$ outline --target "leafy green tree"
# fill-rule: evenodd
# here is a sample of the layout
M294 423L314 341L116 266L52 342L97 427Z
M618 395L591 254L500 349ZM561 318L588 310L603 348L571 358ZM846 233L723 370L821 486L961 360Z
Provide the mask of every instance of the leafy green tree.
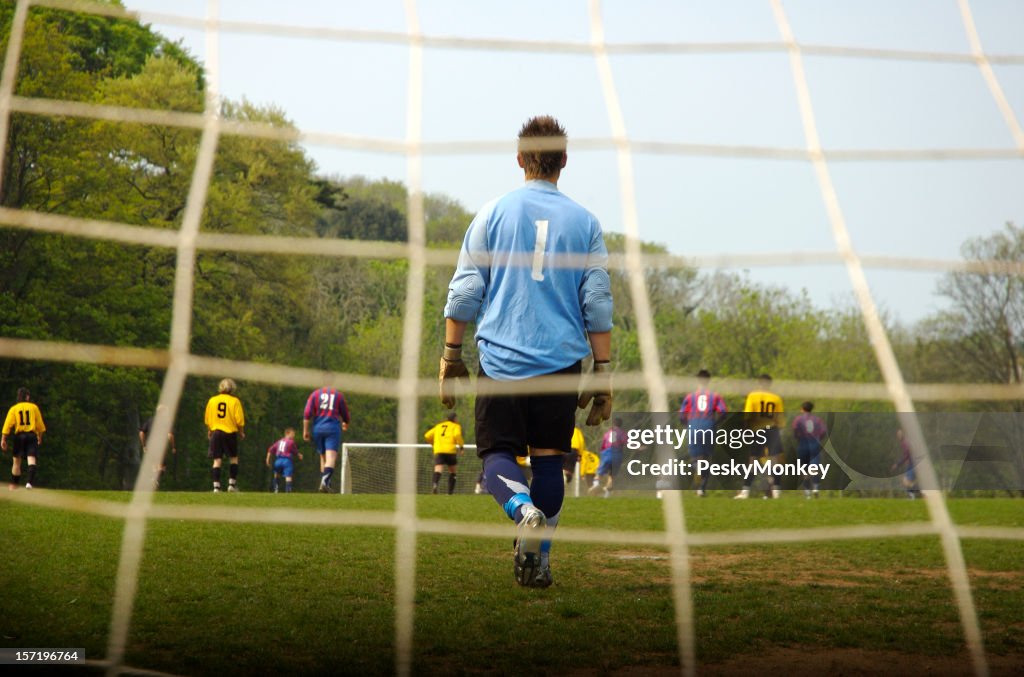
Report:
M1020 384L1024 379L1024 276L999 269L1000 264L1024 264L1024 229L1008 222L1003 229L989 236L969 239L961 248L966 261L984 263L982 272L958 272L947 274L940 283L939 292L951 302L951 309L930 321L927 327L937 334L950 365L955 365L976 381Z

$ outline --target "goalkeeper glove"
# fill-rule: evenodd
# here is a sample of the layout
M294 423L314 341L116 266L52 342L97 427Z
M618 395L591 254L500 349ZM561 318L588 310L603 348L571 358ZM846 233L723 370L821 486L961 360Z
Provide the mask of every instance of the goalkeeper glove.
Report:
M593 399L593 404L586 420L587 425L593 426L609 419L612 412L612 389L610 365L609 361L594 361L593 372L584 384L583 390L578 401L578 407L584 410Z
M454 386L453 382L458 379L464 379L468 383L468 371L462 359L462 345L446 344L440 363L439 374L439 392L441 401L449 410L455 406Z

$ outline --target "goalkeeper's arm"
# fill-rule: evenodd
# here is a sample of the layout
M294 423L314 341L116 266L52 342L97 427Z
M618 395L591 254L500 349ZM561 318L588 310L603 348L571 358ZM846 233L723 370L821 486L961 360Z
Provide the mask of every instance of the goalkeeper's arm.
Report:
M612 409L611 364L610 366L612 317L613 306L610 281L607 271L607 252L598 228L591 243L590 258L578 293L585 326L588 333L594 360L593 374L586 380L578 402L579 408L585 408L593 400L593 405L587 418L587 424L592 426L610 418Z
M612 391L610 362L611 344L611 332L590 332L589 336L594 359L593 372L586 381L578 401L578 407L584 409L593 401L591 409L587 417L587 425L596 425L610 418L612 411Z
M468 371L462 359L462 343L466 328L467 322L450 318L446 318L445 347L440 363L439 372L439 388L441 401L449 409L453 408L455 403L454 386L454 381L461 379L468 381Z

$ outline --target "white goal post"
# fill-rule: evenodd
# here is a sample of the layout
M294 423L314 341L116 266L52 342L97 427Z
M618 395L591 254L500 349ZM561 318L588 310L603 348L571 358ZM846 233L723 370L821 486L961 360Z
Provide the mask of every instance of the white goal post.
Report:
M396 493L396 471L398 454L404 449L412 449L416 455L416 493L431 493L434 462L432 446L427 444L368 443L342 443L340 465L340 494L365 493ZM473 493L482 468L482 463L475 453L476 445L466 444L464 453L458 456L455 493L460 495ZM578 497L580 492L579 464L577 464L573 480L573 494ZM442 475L438 493L447 493L448 483L447 468Z

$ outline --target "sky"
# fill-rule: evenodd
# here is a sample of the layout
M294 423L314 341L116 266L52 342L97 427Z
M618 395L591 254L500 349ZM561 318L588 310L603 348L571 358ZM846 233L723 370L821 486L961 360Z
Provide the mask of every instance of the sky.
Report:
M425 141L508 141L508 151L424 157L423 189L452 196L471 212L522 182L512 145L520 124L534 114L554 114L570 136L569 160L558 187L596 214L606 231L624 232L625 220L617 156L612 150L573 150L573 139L609 138L612 128L595 59L588 54L427 47L424 52L423 136ZM836 245L814 170L806 160L633 153L639 235L683 256L833 251ZM1014 149L1014 139L978 68L972 64L803 55L820 140L826 149ZM779 50L738 53L612 54L611 66L628 136L636 141L802 148L806 145L789 57ZM828 166L857 253L957 260L964 240L992 234L1008 222L1024 225L1024 155L1005 160L835 161ZM406 134L409 51L405 45L222 32L219 39L220 91L224 97L276 105L302 130L402 140ZM796 41L804 44L970 53L967 36L956 0L783 0ZM769 0L606 0L600 4L607 43L779 42L780 36ZM590 28L587 0L454 1L422 0L414 4L422 33L434 36L589 42ZM406 7L400 0L220 0L221 19L282 25L406 32ZM936 293L936 273L867 269L874 300L890 318L909 325L947 306ZM756 282L805 291L819 308L853 307L854 302L845 267L824 262L810 265L758 266L742 271ZM1024 3L1016 0L971 0L970 7L986 54L1021 55ZM405 156L309 145L306 150L322 174L406 180ZM164 20L161 15L205 17L204 0L124 0L126 7L205 62L205 34ZM1024 122L1024 63L993 66L1019 124Z

